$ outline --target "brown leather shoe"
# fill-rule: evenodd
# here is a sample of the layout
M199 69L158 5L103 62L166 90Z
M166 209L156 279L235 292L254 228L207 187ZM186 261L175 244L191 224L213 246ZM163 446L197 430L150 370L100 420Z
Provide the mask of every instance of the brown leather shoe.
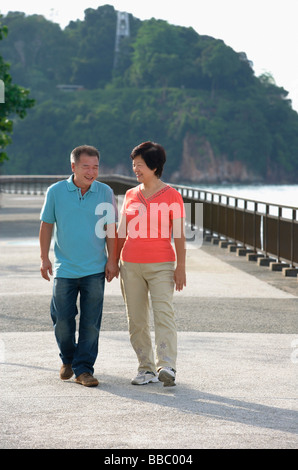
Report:
M92 376L92 374L86 372L84 373L83 373L77 377L76 376L75 382L76 382L83 385L87 387L94 387L98 385L99 383L97 379Z
M71 378L73 376L74 372L73 372L71 364L62 364L60 371L60 379L63 380L67 380Z

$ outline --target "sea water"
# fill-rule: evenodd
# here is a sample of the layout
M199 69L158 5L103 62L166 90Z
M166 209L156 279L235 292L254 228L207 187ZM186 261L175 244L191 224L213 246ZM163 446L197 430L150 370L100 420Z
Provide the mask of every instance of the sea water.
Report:
M251 201L255 201L259 202L257 210L260 214L266 214L266 204L269 204L269 215L278 216L278 206L282 206L281 218L290 219L298 220L298 185L249 185L233 184L235 185L221 184L216 185L184 184L186 186L203 191L207 191L239 199L236 207L243 208L244 206L244 201L241 201L241 198ZM254 202L248 203L247 208L249 210L254 210ZM199 228L198 232L201 232L202 225L203 223L196 224ZM236 201L229 201L229 205L234 205ZM207 195L207 200L210 199L211 194ZM202 236L197 237L201 242ZM297 208L297 212L293 211L293 208ZM191 231L190 224L186 224L190 226L187 228Z
M275 204L287 207L293 207L298 209L298 185L242 185L238 184L232 185L223 184L213 185L208 185L192 184L191 186L201 190L205 190L231 196L258 201L271 204Z

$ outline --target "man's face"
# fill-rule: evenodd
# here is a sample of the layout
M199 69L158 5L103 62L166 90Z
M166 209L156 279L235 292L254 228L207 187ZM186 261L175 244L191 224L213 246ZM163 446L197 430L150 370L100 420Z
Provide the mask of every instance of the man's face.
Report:
M71 167L74 174L74 180L75 185L82 189L88 189L91 185L93 181L97 179L99 172L99 162L97 156L90 156L86 154L81 154L79 162L77 164L73 162L71 163Z

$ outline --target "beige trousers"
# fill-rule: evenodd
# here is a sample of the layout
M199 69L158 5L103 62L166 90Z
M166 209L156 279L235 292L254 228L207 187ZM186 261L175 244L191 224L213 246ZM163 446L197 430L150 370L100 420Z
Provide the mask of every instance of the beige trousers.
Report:
M133 263L121 261L120 272L122 294L126 305L130 338L132 346L136 353L139 363L138 371L154 371L165 366L171 367L176 370L177 344L177 337L176 326L174 316L173 304L174 282L173 278L175 266L175 262L147 263ZM154 321L156 362L154 359L154 354L151 340L149 316L150 312L149 305L149 291L150 293Z

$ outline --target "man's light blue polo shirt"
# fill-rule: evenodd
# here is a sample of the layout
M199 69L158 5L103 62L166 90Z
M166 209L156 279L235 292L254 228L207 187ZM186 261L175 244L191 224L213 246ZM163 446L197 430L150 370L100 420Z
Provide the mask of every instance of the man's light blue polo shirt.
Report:
M105 243L105 233L103 229L104 224L116 223L117 211L113 190L106 184L94 181L87 193L82 196L81 191L73 182L73 174L67 180L61 181L50 186L47 191L44 205L41 212L40 219L46 223L55 224L54 233L54 252L55 256L54 269L54 277L78 278L98 273L104 272L107 259Z

